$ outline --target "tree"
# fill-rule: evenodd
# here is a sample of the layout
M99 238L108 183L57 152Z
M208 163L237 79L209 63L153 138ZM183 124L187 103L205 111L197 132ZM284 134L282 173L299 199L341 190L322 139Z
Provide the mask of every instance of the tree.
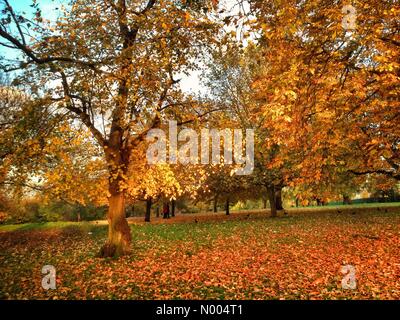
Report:
M249 1L257 18L255 29L260 30L258 43L263 52L257 77L253 84L254 93L262 103L259 115L266 117L265 125L271 132L271 145L280 144L281 150L275 164L278 168L284 160L290 162L294 170L286 175L284 180L294 185L304 183L320 183L323 179L341 174L344 170L359 176L377 172L398 180L399 156L398 123L399 105L393 102L398 100L398 62L399 31L396 19L399 10L394 1L366 1L353 3L357 11L357 27L351 31L343 26L343 3L339 1L330 2L319 0L306 2L300 1Z
M265 125L264 117L259 115L262 104L253 93L252 85L259 71L258 62L260 50L254 43L250 42L246 48L228 37L226 48L218 48L213 53L213 57L205 74L205 83L210 92L210 96L219 104L225 105L224 116L219 115L219 122L225 125L229 125L243 129L252 128L255 132L255 169L251 176L241 178L236 183L248 186L240 191L244 194L251 197L245 189L249 188L253 193L257 189L265 192L271 206L271 216L275 217L278 210L283 210L281 195L281 191L284 186L283 171L290 164L282 162L278 165L270 166L278 156L280 148L278 142L271 147L267 147L271 132Z
M95 161L92 157L98 156L97 151L86 132L74 126L68 117L55 114L53 109L42 100L36 100L21 90L11 85L0 87L0 124L1 128L0 135L0 167L1 175L0 184L3 188L7 188L11 193L23 193L24 188L30 191L43 191L55 187L57 174L64 172L71 176L75 174L75 179L70 179L71 185L66 187L59 183L59 187L77 191L73 185L90 179L92 170L84 173L86 178L76 179L78 175L77 171L72 174L74 169L78 170L77 162L81 158L80 166L86 166ZM82 196L82 192L78 193Z
M25 59L14 65L2 64L7 71L21 69L25 71L19 80L36 84L31 87L32 94L42 97L61 110L67 111L87 127L103 150L108 169L108 199L109 207L108 216L109 226L108 239L101 251L102 256L121 255L130 252L131 234L125 215L125 190L127 175L134 150L145 138L148 131L158 126L167 117L174 117L186 122L199 115L200 109L191 99L185 99L180 90L176 76L196 67L196 59L212 41L216 34L216 25L209 17L204 9L213 5L205 1L181 1L75 0L69 4L69 12L51 25L45 23L37 3L32 4L37 13L33 19L29 19L15 12L7 0L2 0L4 17L0 23L0 36L2 44L19 51ZM34 38L29 37L26 30L35 34ZM48 83L57 84L50 88Z
M146 209L145 218L145 222L150 222L151 214L152 198L149 197L146 201Z
M89 131L84 128L75 128L67 123L64 123L58 130L57 136L48 141L46 147L41 151L46 157L47 161L42 163L40 172L36 172L36 177L40 177L43 181L37 185L42 187L42 195L49 199L59 199L82 206L92 204L102 206L107 204L107 167L105 162L101 155L101 149L94 142Z

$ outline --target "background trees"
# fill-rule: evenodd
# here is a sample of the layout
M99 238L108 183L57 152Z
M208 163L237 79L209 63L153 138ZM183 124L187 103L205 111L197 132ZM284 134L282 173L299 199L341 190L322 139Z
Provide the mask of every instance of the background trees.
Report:
M399 148L397 119L399 105L393 101L398 100L399 78L397 52L399 42L398 23L394 17L398 10L393 1L354 3L357 13L357 29L345 28L342 1L286 1L249 1L251 15L257 19L247 19L248 37L238 45L228 41L216 51L207 69L207 86L213 99L227 106L229 117L239 125L256 128L257 134L256 172L253 183L265 187L273 204L274 189L280 189L284 186L297 187L304 191L304 196L321 200L355 193L358 185L367 179L366 174L379 174L397 180ZM359 179L350 175L358 175Z
M260 67L252 87L258 100L263 104L258 115L265 118L264 128L271 132L269 143L271 147L279 145L279 153L271 165L278 167L284 162L291 163L289 172L284 179L292 184L318 183L339 175L346 171L354 174L379 173L397 179L399 149L397 117L399 104L393 101L398 100L399 66L397 60L399 34L395 17L398 9L393 1L371 1L353 3L357 10L357 29L351 30L343 28L342 2L314 1L268 1L251 1L253 11L257 16L256 27L259 31Z

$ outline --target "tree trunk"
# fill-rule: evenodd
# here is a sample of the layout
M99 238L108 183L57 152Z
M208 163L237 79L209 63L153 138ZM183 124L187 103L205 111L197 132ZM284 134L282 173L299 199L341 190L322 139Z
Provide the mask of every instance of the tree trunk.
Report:
M266 209L267 207L267 197L263 197L262 199L263 203L263 209Z
M129 253L131 249L131 231L125 216L125 196L123 192L115 192L114 190L110 190L109 204L108 215L108 221L109 225L108 232L108 239L105 245L101 248L100 255L103 257L112 257L124 255ZM110 189L114 189L111 186Z
M149 197L146 201L146 209L145 218L145 222L150 222L151 212L152 203L152 199L150 198Z
M122 144L124 132L119 123L119 113L127 104L127 88L124 84L120 89L121 105L117 106L112 123L110 131L110 136L107 142L104 146L104 151L109 173L109 196L108 200L109 204L108 211L108 237L107 241L100 251L101 257L116 257L130 253L131 249L131 231L126 218L125 193L120 187L125 181L127 173L127 169L129 164L130 152L128 149L124 149Z
M283 206L282 195L282 188L280 187L276 187L275 190L275 197L276 209L279 210L284 210Z
M229 197L226 201L226 207L225 205L226 215L230 215L230 213L229 208L230 210L229 206L230 204Z
M271 213L271 217L276 217L277 215L276 198L275 191L275 187L273 186L269 187L268 186L267 190L270 206Z
M175 214L176 202L177 201L173 200L171 202L171 216L174 217L175 217Z
M159 218L160 214L160 210L159 205L157 205L156 212L156 217Z
M218 207L218 197L217 194L214 198L213 207L213 211L215 214L218 210L217 205Z

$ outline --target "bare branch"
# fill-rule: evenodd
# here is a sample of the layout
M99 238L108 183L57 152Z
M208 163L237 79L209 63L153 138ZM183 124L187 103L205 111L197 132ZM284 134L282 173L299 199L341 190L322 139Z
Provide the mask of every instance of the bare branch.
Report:
M8 1L9 0L4 0L5 3L7 8L11 15L18 30L19 34L20 34L23 45L27 46L26 45L26 41L23 33L19 22L16 17L15 13L13 9L10 5Z

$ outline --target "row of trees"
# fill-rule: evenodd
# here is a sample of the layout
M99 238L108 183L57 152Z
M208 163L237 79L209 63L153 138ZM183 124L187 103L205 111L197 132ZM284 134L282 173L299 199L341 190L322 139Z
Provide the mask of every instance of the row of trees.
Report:
M130 252L131 233L126 219L125 208L127 201L169 201L184 197L226 203L226 209L235 200L268 197L273 217L281 205L281 188L290 188L298 200L334 198L352 193L363 183L386 177L384 182L387 188L394 187L400 178L399 129L399 9L395 1L385 0L354 1L357 12L357 28L351 31L343 27L342 2L326 0L242 1L231 10L225 9L230 2L207 1L71 0L63 14L55 21L45 21L37 3L33 2L33 18L15 11L7 0L1 0L0 45L19 52L19 61L3 59L1 65L3 71L14 72L12 84L1 86L1 127L0 182L3 190L26 192L26 188L80 203L108 204L109 237L101 252L103 256L121 255ZM145 155L148 145L145 138L150 129L164 128L171 118L181 127L199 128L253 128L255 133L255 170L248 176L232 175L232 167L221 165L148 165ZM206 65L203 77L208 94L198 97L182 92L179 77Z

